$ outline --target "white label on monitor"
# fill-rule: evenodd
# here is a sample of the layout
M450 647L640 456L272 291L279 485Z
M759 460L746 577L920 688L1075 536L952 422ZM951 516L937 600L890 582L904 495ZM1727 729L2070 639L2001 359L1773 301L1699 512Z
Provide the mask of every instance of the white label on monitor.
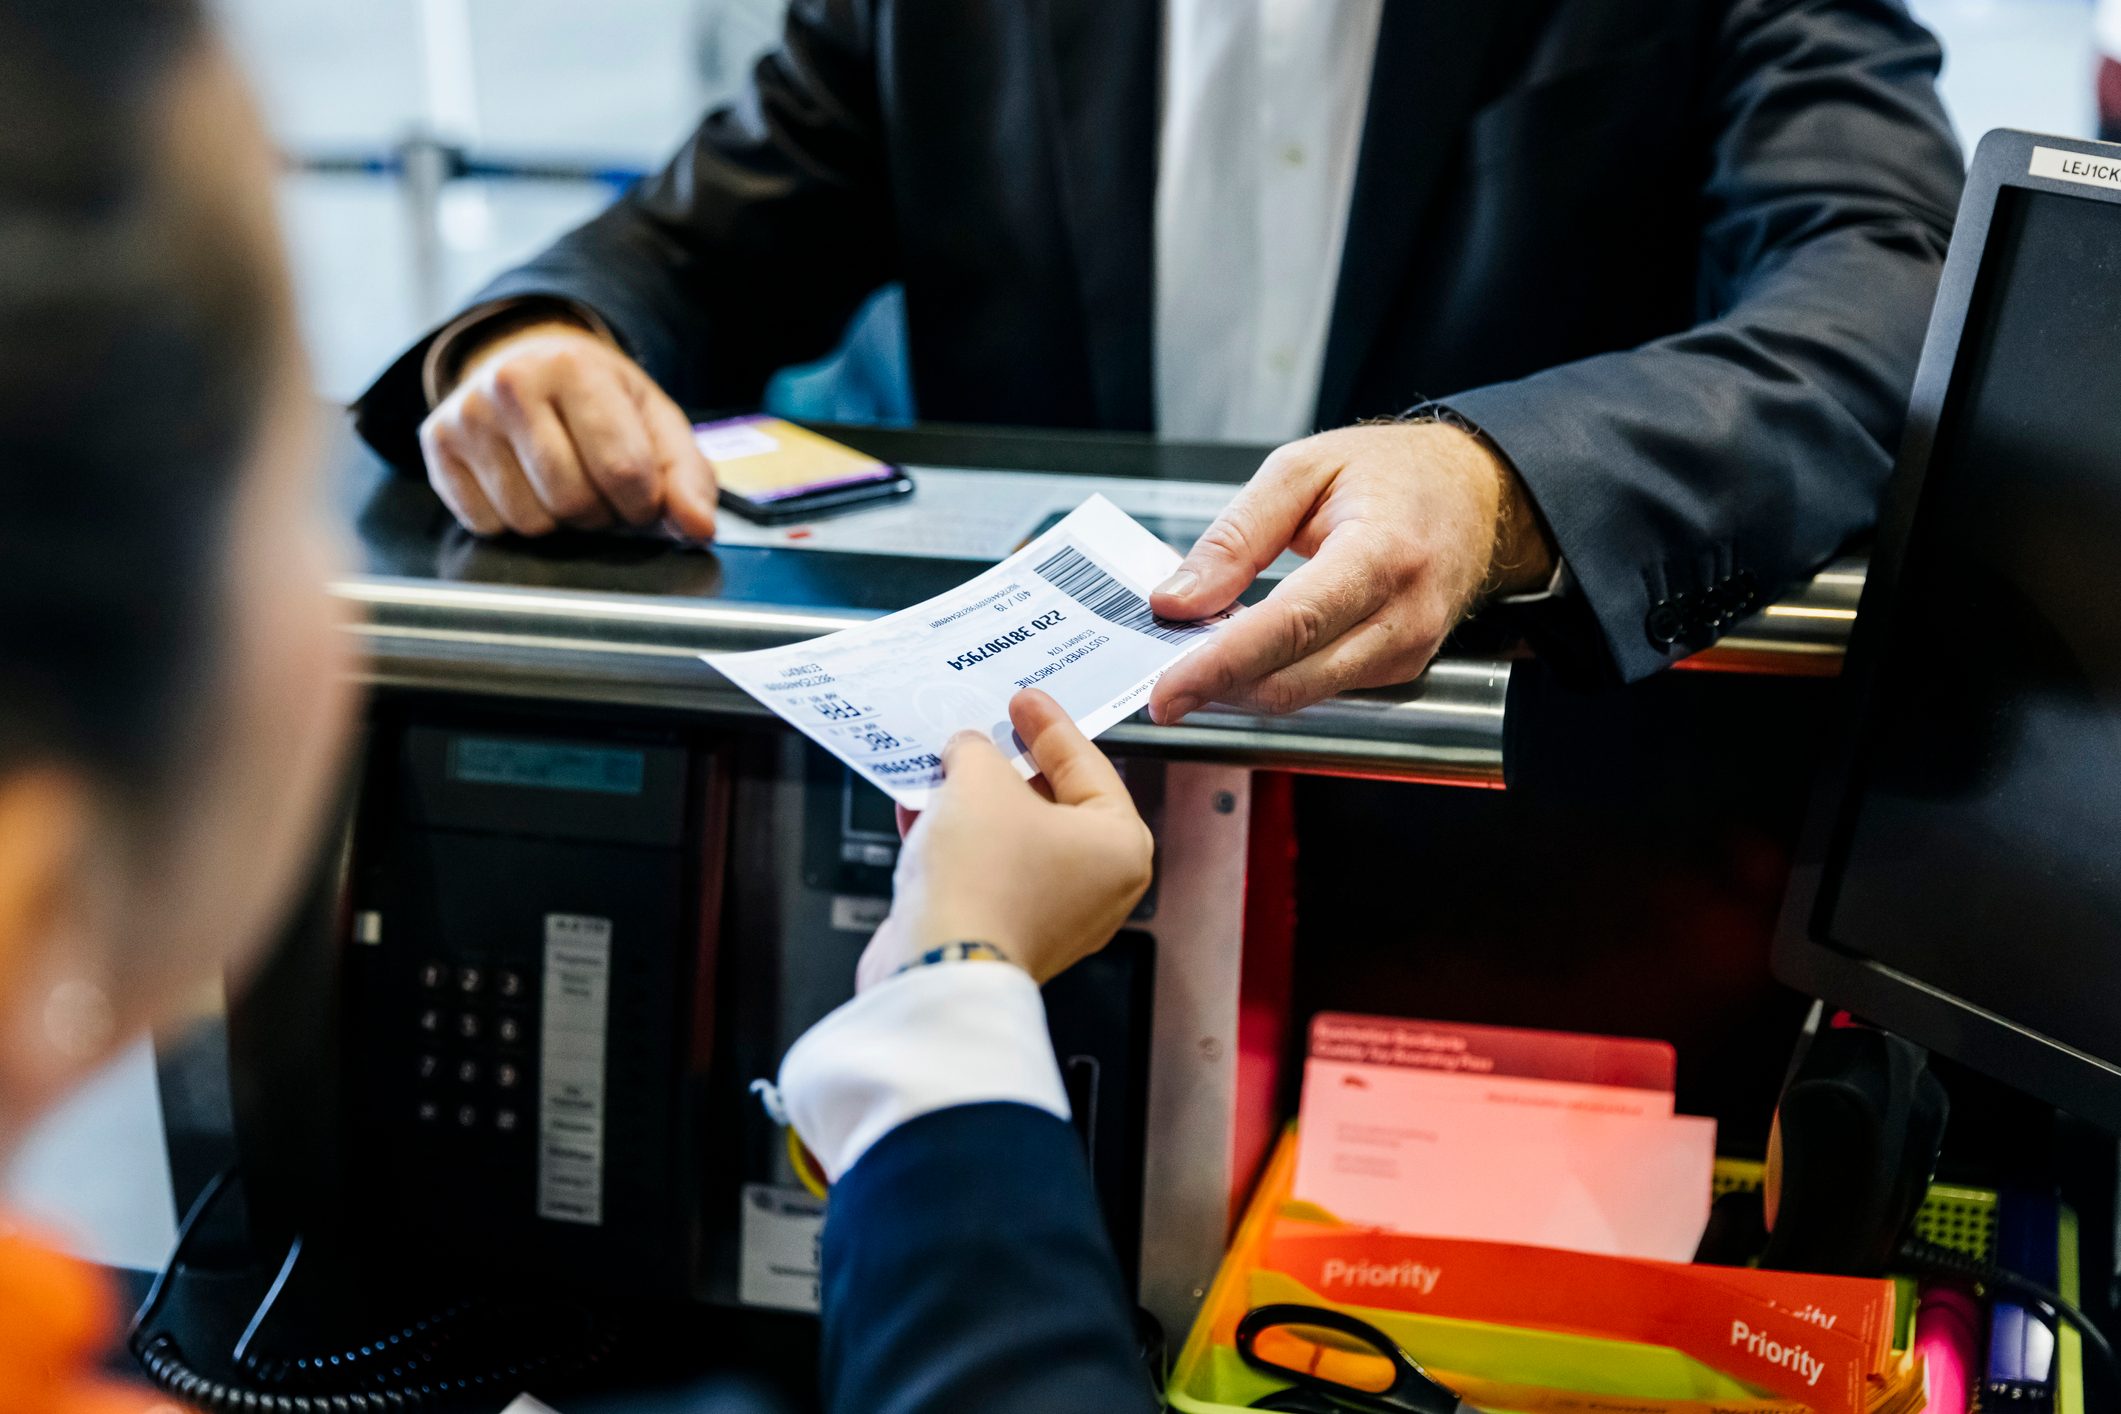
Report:
M741 1197L739 1300L743 1305L816 1314L820 1309L820 1242L827 1204L806 1191L763 1184L746 1184Z
M2032 152L2029 168L2030 175L2121 191L2121 161L2104 157L2097 157L2078 152L2036 145Z
M545 918L544 980L541 1035L538 1215L550 1221L601 1225L606 1080L605 1059L608 1020L612 924L609 919L552 913Z

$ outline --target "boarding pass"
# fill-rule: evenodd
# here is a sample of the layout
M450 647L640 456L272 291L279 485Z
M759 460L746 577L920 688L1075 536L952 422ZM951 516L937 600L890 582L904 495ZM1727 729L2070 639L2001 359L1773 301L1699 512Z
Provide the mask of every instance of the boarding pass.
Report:
M1219 631L1225 618L1185 624L1158 619L1150 611L1149 590L1176 569L1180 555L1102 496L1094 496L1018 552L951 591L872 622L803 643L754 652L701 654L706 662L909 809L921 809L942 778L941 748L957 731L974 730L994 740L1026 778L1036 771L1008 719L1007 704L1017 691L1034 686L1052 695L1088 735L1095 736L1139 709L1169 664Z

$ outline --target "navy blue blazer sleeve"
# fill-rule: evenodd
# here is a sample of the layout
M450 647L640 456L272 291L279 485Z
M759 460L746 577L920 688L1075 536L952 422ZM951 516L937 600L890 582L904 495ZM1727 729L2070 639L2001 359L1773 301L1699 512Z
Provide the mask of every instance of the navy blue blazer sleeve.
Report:
M667 166L643 180L605 211L478 292L469 307L501 300L555 299L595 310L631 358L688 407L754 405L774 370L828 353L863 298L893 278L897 261L874 64L873 6L860 0L791 0L780 44L763 56L745 95L710 114ZM418 465L417 430L427 411L421 372L432 333L402 354L357 400L354 409L360 434L383 456L406 467Z
M999 1103L957 1107L922 1116L885 1136L834 1187L823 1242L821 1375L827 1410L839 1414L1148 1414L1159 1405L1136 1353L1132 1309L1102 1225L1081 1145L1070 1125L1027 1105Z
M1963 177L1963 161L1932 84L1942 59L1937 44L1897 0L1734 0L1723 18L1701 103L1703 221L1696 274L1698 324L1667 337L1442 399L1508 453L1552 531L1608 651L1607 673L1632 681L1705 644L1763 598L1805 575L1871 522L1894 455Z

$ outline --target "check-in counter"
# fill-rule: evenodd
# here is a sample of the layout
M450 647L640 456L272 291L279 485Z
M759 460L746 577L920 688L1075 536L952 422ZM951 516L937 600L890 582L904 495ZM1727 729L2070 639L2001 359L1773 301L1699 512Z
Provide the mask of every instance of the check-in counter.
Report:
M918 556L744 543L694 550L641 539L586 537L536 544L479 542L457 530L425 488L349 445L341 462L359 536L360 570L335 586L357 617L370 685L669 708L718 715L760 716L765 709L698 661L699 653L773 647L845 628L950 588L991 558L931 551ZM1104 738L1115 750L1276 770L1493 786L1507 778L1511 661L1447 651L1417 682L1386 690L1350 693L1282 718L1211 706L1174 729L1126 721ZM1262 452L1243 448L1166 446L1139 439L954 430L832 429L877 455L917 468L970 468L1196 487L1235 486L1256 470ZM1836 670L1863 584L1862 562L1838 560L1795 593L1748 618L1684 668L1798 675ZM897 515L922 513L919 495Z
M955 586L1096 489L1181 546L1258 466L1258 452L1096 436L833 429L916 476L916 494L892 510L778 532L731 522L711 548L617 535L483 542L458 530L422 481L387 468L346 436L334 472L356 559L338 583L372 703L347 831L297 936L229 1017L235 1105L252 1219L267 1233L384 1262L371 1315L395 1320L411 1274L550 1277L775 1320L816 1306L812 1261L821 1211L750 1089L798 1033L846 996L856 956L887 908L898 841L882 799L701 662L700 653L793 643L885 614ZM1737 1150L1764 1118L1793 1002L1766 982L1763 923L1779 884L1773 851L1822 685L1838 665L1863 577L1851 560L1754 616L1658 683L1594 695L1558 686L1536 660L1450 649L1415 684L1339 697L1282 718L1211 708L1173 729L1133 718L1103 735L1159 843L1156 883L1113 947L1048 990L1049 1021L1114 1239L1147 1311L1174 1340L1192 1318L1259 1161L1295 1099L1296 1019L1325 1007L1661 1035L1681 1044L1681 1105L1732 1115ZM554 1097L589 1109L588 1140L554 1147Z

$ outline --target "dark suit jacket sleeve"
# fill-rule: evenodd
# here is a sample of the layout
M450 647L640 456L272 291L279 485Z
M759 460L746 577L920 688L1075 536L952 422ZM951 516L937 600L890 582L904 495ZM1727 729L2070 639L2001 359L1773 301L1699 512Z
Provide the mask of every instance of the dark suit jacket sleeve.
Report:
M1442 400L1489 435L1516 465L1555 536L1618 675L1631 681L1664 666L1808 572L1872 522L1897 442L1963 175L1962 160L1932 85L1942 56L1897 0L1734 0L1722 26L1713 76L1702 101L1706 148L1698 283L1701 323L1633 350L1602 355Z
M834 1414L1146 1414L1158 1407L1137 1355L1129 1301L1103 1228L1080 1145L1070 1125L1031 1106L995 1102L940 1110L895 1129L864 1154L833 1189L822 1252L823 1384L827 1407Z
M865 0L793 0L781 45L760 60L752 87L736 102L711 114L669 163L600 215L482 290L472 302L556 296L596 311L628 352L683 405L753 405L773 370L827 353L863 297L889 280L896 265L874 64L871 5ZM420 371L432 333L401 356L356 402L357 426L379 453L404 465L417 464L416 430L427 409Z

